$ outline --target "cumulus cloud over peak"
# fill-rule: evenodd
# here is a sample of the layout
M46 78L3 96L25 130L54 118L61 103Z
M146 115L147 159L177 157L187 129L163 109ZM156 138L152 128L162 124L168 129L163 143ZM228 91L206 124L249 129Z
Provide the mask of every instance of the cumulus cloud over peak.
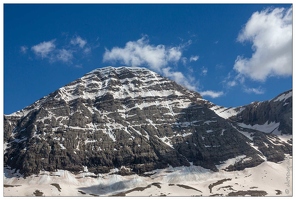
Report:
M190 80L186 78L182 72L176 71L169 67L170 64L175 64L181 60L182 56L182 46L168 47L162 44L157 45L149 44L148 36L144 36L136 41L130 41L126 43L125 47L122 48L118 47L114 47L110 50L106 49L106 50L103 56L103 62L111 62L113 63L118 62L125 65L132 66L146 66L151 69L168 77L180 84L192 90L196 90L197 83L194 83L194 80ZM182 59L183 63L187 61Z
M154 45L150 45L148 40L146 36L145 36L140 39L136 41L131 41L127 42L124 48L115 47L110 50L106 49L106 51L103 56L103 61L105 62L109 61L114 62L119 62L126 65L137 66L146 65L150 68L159 72L161 71L161 68L165 67L168 63L173 62L177 62L180 60L182 53L180 47L172 47L168 48L161 44L156 46Z
M55 40L53 40L49 41L45 42L45 41L36 45L31 48L33 51L37 56L41 56L43 58L47 57L49 53L53 51L55 48L55 43L54 45Z
M245 58L242 56L238 56L234 65L234 69L240 74L257 81L265 81L268 76L288 76L292 75L292 8L287 9L281 8L269 9L271 8L259 12L255 12L248 21L238 36L237 40L240 42L250 41L252 45L253 54L251 58Z

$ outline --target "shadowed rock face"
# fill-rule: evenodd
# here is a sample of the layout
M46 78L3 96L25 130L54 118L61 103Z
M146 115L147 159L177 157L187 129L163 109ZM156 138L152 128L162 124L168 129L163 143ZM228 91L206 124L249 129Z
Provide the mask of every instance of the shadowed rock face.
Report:
M283 134L292 134L292 90L283 93L279 95L273 99L269 101L255 102L249 105L243 107L244 109L243 111L232 117L230 119L234 120L234 121L246 124L253 125L257 124L262 125L266 123L279 123L278 130ZM271 133L275 130L271 130L270 134Z
M87 166L88 170L95 173L104 173L113 168L121 168L124 174L128 174L130 168L130 173L142 173L156 169L164 168L170 165L174 167L179 166L199 165L217 172L216 165L222 163L228 159L243 155L246 157L229 167L229 170L240 170L246 167L253 167L263 162L265 158L276 162L283 159L285 153L291 153L292 145L279 140L277 145L264 133L252 130L253 137L249 138L241 133L241 128L237 127L235 123L220 117L213 111L208 108L208 102L202 99L198 93L190 91L172 81L144 68L132 68L124 67L118 68L108 67L93 71L35 102L35 103L13 114L4 116L4 140L6 147L4 157L4 165L17 169L26 176L45 170L51 171L61 169L78 172L83 170L83 166ZM268 148L263 147L268 142ZM274 136L273 141L279 139Z

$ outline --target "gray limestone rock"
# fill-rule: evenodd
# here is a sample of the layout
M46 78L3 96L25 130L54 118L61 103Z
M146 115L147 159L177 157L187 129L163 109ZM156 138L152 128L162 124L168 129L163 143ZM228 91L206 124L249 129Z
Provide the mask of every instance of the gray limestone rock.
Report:
M218 165L229 159L244 155L246 159L229 166L228 170L241 170L247 167L253 167L263 162L265 157L270 161L277 162L282 160L285 154L292 153L292 144L281 141L275 136L252 130L255 134L251 139L245 136L234 121L255 123L267 120L288 120L291 104L287 99L285 105L276 102L257 107L258 111L252 106L230 120L219 117L196 92L190 91L172 81L144 68L120 68L106 67L108 68L97 69L61 88L20 111L4 117L4 141L6 145L4 156L4 165L18 170L26 176L37 173L41 170L53 171L59 169L64 169L76 173L83 170L83 166L87 166L88 170L96 174L109 172L111 169L118 168L120 174L142 173L156 169L181 166L198 165L216 171ZM279 129L288 133L291 124L287 123ZM281 117L280 112L288 113ZM258 151L251 146L257 146Z

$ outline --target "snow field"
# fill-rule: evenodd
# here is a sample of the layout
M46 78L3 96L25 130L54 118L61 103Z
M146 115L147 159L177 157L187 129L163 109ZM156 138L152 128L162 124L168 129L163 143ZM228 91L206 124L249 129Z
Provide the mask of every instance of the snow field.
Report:
M210 170L197 166L181 167L161 169L155 170L146 174L152 174L146 177L137 175L121 176L113 173L95 175L89 172L85 172L75 175L67 171L61 170L52 173L43 171L38 176L33 175L25 179L20 177L9 177L9 170L6 170L6 176L4 176L4 196L34 196L34 192L38 190L43 193L43 196L92 196L96 195L103 196L110 196L118 194L129 196L199 196L221 195L226 196L231 192L240 191L265 191L268 196L292 196L292 158L288 156L283 162L275 163L267 161L253 168L249 168L239 171L228 172L223 170L228 165L246 157L241 156L234 159L230 159L223 164L218 166L220 172L213 172ZM51 184L57 184L61 187L60 191ZM213 186L210 191L209 185Z

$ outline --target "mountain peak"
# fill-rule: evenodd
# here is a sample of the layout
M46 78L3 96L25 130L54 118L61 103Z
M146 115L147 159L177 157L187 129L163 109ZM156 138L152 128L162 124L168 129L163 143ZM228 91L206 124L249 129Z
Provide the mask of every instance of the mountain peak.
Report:
M146 68L138 67L128 67L124 66L118 67L107 66L109 67L98 68L91 71L80 78L77 79L62 87L37 101L33 104L20 111L10 114L13 115L25 115L33 109L40 108L43 103L53 99L56 101L62 101L69 103L76 99L95 100L105 96L107 94L113 98L119 100L130 98L153 98L158 97L165 98L172 95L182 96L187 95L198 98L202 98L197 92L193 92L179 85L173 81L163 77L156 73Z
M146 68L142 67L135 67L123 66L117 67L109 66L105 66L107 67L98 68L93 70L86 74L97 73L97 72L102 73L109 73L113 71L115 71L117 73L121 73L121 72L126 70L135 72L140 71L147 71L152 72L152 71Z
M145 68L133 67L107 67L94 70L37 101L33 104L14 114L4 117L5 165L18 170L26 176L45 170L50 171L61 169L77 172L82 171L85 165L91 173L105 173L115 168L128 167L132 173L142 173L156 169L166 168L169 164L174 167L196 165L216 171L218 170L216 166L227 160L240 156L245 158L226 169L233 170L255 166L265 161L265 156L272 161L281 161L285 153L290 153L290 144L279 142L275 145L261 132L252 130L252 136L245 137L245 132L230 121L220 117L210 108L197 92L193 92L162 76ZM262 137L272 148L267 150L262 147L263 143L257 141L255 145L261 145L257 151L250 142L254 138Z

